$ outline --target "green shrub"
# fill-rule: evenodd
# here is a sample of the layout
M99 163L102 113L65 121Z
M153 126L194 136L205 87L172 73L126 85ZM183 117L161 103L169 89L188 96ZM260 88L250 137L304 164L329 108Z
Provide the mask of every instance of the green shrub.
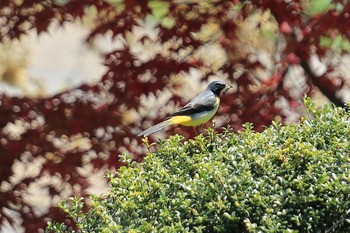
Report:
M82 210L82 201L79 197L71 199L69 204L62 202L62 206L76 221L81 232L299 232L350 232L350 129L349 114L341 109L329 105L321 109L315 110L314 106L309 107L313 120L304 119L298 124L285 126L275 123L261 133L253 132L249 124L245 125L245 130L236 135L227 129L219 135L211 129L207 130L206 136L200 135L192 140L184 141L182 137L177 135L158 143L159 147L157 153L149 153L142 164L131 162L128 167L123 167L114 175L110 175L111 191L104 197L91 196L91 206L86 214ZM69 231L63 224L49 223L48 232L64 232Z

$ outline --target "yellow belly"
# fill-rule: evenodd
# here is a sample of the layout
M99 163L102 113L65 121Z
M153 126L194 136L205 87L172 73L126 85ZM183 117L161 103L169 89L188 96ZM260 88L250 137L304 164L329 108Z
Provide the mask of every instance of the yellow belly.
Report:
M217 98L216 101L215 107L212 110L200 113L197 113L190 116L177 116L171 117L168 121L172 122L174 124L178 124L186 126L197 126L203 124L207 122L214 116L218 109L220 100L221 99Z

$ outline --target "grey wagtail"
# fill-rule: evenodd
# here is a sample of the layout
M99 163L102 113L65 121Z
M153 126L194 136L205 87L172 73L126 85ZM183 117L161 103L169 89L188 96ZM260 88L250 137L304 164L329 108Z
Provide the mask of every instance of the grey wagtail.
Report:
M176 124L187 126L197 126L205 123L209 121L214 115L217 111L219 107L220 101L220 94L222 90L226 88L228 89L232 87L231 85L228 85L220 81L212 81L208 86L205 91L204 91L195 97L187 104L178 111L174 113L168 117L163 121L145 130L138 134L138 136L143 136L145 137L157 132L165 127Z

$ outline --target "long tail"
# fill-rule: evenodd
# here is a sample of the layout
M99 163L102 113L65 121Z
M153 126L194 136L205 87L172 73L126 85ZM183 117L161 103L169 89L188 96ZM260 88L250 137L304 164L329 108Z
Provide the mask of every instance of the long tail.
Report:
M138 136L142 136L146 137L152 134L157 132L162 129L173 124L170 120L166 120L166 121L161 122L145 130L138 134Z

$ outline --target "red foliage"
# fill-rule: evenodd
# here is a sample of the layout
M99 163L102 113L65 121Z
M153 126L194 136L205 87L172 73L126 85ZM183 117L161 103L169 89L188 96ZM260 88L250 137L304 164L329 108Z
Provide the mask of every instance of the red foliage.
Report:
M300 1L262 0L251 1L215 1L208 5L195 1L185 4L168 1L168 16L175 21L173 27L157 26L159 31L158 40L162 45L175 42L180 44L168 48L167 54L159 53L147 61L140 62L127 45L123 48L104 55L104 64L109 68L99 83L93 86L83 85L78 88L44 99L35 99L0 96L0 150L1 158L0 169L1 185L10 184L10 188L0 190L0 225L6 220L12 224L12 217L7 214L5 209L12 210L19 214L26 232L35 232L44 227L48 218L63 222L64 214L55 207L51 207L48 212L37 215L34 207L25 201L23 197L29 185L44 175L58 176L62 182L81 187L72 190L73 194L87 195L88 181L77 169L90 162L95 169L116 169L123 164L118 161L118 154L125 150L131 152L137 161L141 161L143 155L137 134L147 120L152 123L160 121L163 116L153 119L147 119L144 115L139 122L122 124L125 109L140 109L140 96L163 90L170 82L170 75L186 72L193 68L210 70L203 74L203 81L216 73L202 61L194 56L198 49L209 44L219 43L225 50L229 58L218 71L228 76L228 80L236 85L235 91L222 97L220 112L222 124L230 124L234 130L239 130L243 122L252 122L256 130L261 130L278 116L283 120L287 117L276 103L280 99L287 100L290 109L294 109L299 105L302 95L295 96L285 82L290 67L299 66L304 69L307 82L311 90L316 85L335 105L344 106L344 102L336 95L346 82L343 77L336 77L337 83L328 72L319 77L314 74L309 64L309 58L315 52L322 59L330 49L320 45L321 36L333 38L340 34L350 40L350 4L345 1L334 1L342 6L314 16L306 16ZM123 8L116 8L106 0L70 1L35 0L27 1L1 0L0 5L0 42L19 38L30 30L35 30L39 33L46 32L53 21L62 23L85 17L87 7L94 7L98 13L96 25L88 36L87 41L93 41L96 36L111 32L113 38L120 36L124 37L152 11L149 6L149 1L127 0ZM236 57L232 56L239 49L239 25L251 15L269 9L277 24L280 35L285 45L280 51L280 59L273 60L273 71L269 70L257 59L253 60L248 56ZM37 158L44 158L39 174L22 179L15 183L11 183L14 162L26 159L31 162ZM220 34L217 41L199 39L194 33L201 31L203 24L214 23L219 26ZM58 146L56 141L61 139L66 143L74 137L84 137L89 139L91 147L87 148L72 147L68 148ZM17 120L23 121L25 130L18 139L2 129ZM51 198L61 195L63 186L45 185ZM254 73L257 69L266 71L270 74L266 80L256 79ZM154 78L144 81L138 77L148 71ZM193 136L193 132L180 128L175 130L189 136ZM183 101L181 97L174 94L170 100L176 103ZM178 57L179 52L186 48L189 52L188 56ZM236 75L238 64L243 67L239 75ZM142 37L142 44L150 38ZM237 4L243 4L241 8L236 8ZM91 157L88 153L94 153L96 157Z

